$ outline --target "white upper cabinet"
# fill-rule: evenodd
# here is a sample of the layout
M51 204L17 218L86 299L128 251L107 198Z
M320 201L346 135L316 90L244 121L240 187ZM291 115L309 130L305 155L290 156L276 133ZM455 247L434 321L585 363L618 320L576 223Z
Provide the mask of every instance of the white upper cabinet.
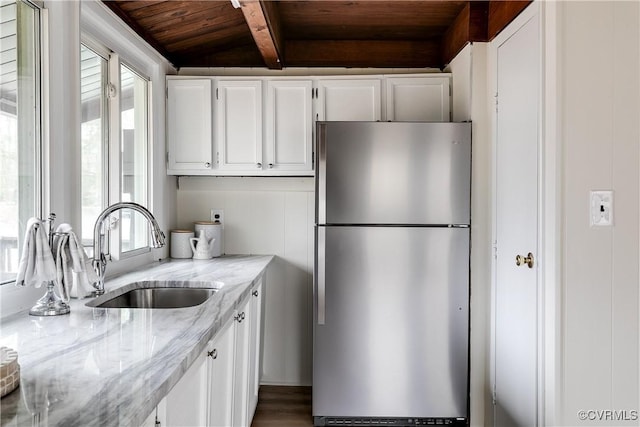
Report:
M262 81L258 80L232 81L222 80L217 82L216 94L217 116L216 124L217 128L216 144L218 157L218 167L220 171L231 172L261 171L263 167L262 148Z
M385 78L386 94L386 121L412 121L445 122L450 121L450 80L448 76L443 76L412 77L391 77Z
M169 174L183 174L187 172L191 174L209 174L213 165L212 136L212 79L169 79L167 83L167 128L168 162L167 168Z
M377 78L365 79L323 79L317 81L318 91L317 120L322 121L374 121L381 120L381 79Z
M414 75L327 76L319 78L289 77L202 77L171 76L167 78L167 126L168 156L167 173L173 175L313 176L314 121L450 121L450 74L435 74Z
M294 174L312 171L312 150L313 144L312 137L313 133L312 124L312 80L271 80L267 82L266 111L266 127L265 150L266 169L277 174L289 173Z

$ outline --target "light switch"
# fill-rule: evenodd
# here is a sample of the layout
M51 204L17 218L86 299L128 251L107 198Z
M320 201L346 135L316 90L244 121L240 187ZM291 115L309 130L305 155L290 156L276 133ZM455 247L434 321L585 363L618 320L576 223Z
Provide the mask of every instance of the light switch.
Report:
M613 191L610 190L606 191L590 191L590 226L613 226Z

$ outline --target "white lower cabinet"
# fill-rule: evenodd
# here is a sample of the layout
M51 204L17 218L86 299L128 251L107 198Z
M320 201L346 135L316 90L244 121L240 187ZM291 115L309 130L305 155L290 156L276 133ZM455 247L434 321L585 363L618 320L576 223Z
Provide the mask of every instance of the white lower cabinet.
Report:
M233 318L225 326L216 336L211 343L209 354L211 358L210 363L210 369L208 377L209 383L209 420L208 425L214 427L227 427L232 425L233 411L234 368L235 362L235 332L236 326Z
M262 300L263 278L260 278L258 283L252 288L250 296L244 299L229 321L222 328L179 381L142 425L146 427L159 426L173 426L250 427L256 408L261 372L262 322Z
M166 397L166 422L162 425L172 426L195 427L203 426L207 425L208 400L208 379L209 359L206 353L201 353L194 363L184 375L178 383L174 386Z
M258 395L262 369L262 316L263 286L261 280L252 291L250 302L251 320L249 324L250 334L250 349L248 387L248 404L249 418L252 418L257 406L258 400Z
M237 312L236 343L235 347L236 351L234 377L234 396L233 409L234 413L232 427L250 427L257 405L261 373L262 335L262 278L259 282L253 287L250 297Z
M250 348L250 325L252 314L250 310L250 299L247 299L238 311L235 316L237 324L236 329L236 346L234 376L233 407L232 427L244 427L250 425L250 420L248 408L248 388Z

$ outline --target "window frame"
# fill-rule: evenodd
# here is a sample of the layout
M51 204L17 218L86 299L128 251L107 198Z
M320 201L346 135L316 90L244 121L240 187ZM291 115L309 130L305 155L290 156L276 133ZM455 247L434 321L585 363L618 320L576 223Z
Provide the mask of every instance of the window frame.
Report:
M46 147L48 140L45 133L47 123L45 118L48 114L48 100L45 95L47 87L45 77L48 70L47 54L48 38L48 16L41 1L33 0L15 0L16 14L16 51L20 48L20 37L18 33L20 26L18 22L20 3L34 9L34 31L32 35L34 42L34 49L32 57L34 61L34 78L33 99L35 103L35 112L33 116L33 146L29 148L34 150L32 162L33 166L33 189L31 193L33 206L32 215L43 219L49 216L44 213L48 198L45 191L45 186L48 181L48 171L44 164L47 153ZM17 237L18 249L18 261L20 258L20 245L23 231L19 224ZM16 86L16 121L18 117L18 106L21 96ZM0 285L15 284L15 278L8 280L0 281ZM20 189L20 183L18 183L18 200L22 200ZM16 70L16 85L18 85L19 76ZM20 122L17 122L17 130L20 134ZM19 59L20 54L16 52L16 63ZM18 152L22 151L19 144Z
M122 163L123 159L122 148L122 125L121 120L122 108L121 85L121 66L125 66L133 73L146 81L146 118L145 122L146 130L145 169L146 181L145 185L146 195L146 202L141 204L148 208L153 204L152 153L153 140L152 135L152 79L112 49L108 47L86 32L82 32L79 46L84 45L107 60L107 74L106 83L107 87L103 88L107 94L106 105L107 109L106 126L106 141L103 141L104 164L103 188L106 204L104 208L122 200ZM127 251L122 251L121 218L121 211L118 220L112 222L105 236L105 254L110 261L115 262L136 258L151 253L151 247L147 246Z
M151 210L152 200L152 155L151 157L153 143L151 130L152 126L151 114L152 96L152 80L127 61L122 59L120 55L113 53L114 63L109 66L117 69L116 97L113 98L118 109L109 117L113 119L117 114L117 129L111 127L113 134L117 134L117 138L110 138L109 149L115 155L109 159L113 163L109 170L109 176L110 196L111 204L122 200L123 185L122 174L123 155L122 151L122 125L121 120L122 108L121 87L121 67L125 66L131 72L146 81L146 118L145 122L146 130L145 169L146 181L145 185L146 195L146 203L141 204ZM109 251L113 261L131 259L141 255L147 254L151 251L150 242L147 235L147 246L126 251L122 251L122 240L121 227L117 227L110 233ZM120 212L119 224L121 224L122 212Z
M165 129L165 79L167 74L173 74L178 71L163 57L134 32L103 3L90 1L82 3L80 10L80 37L89 37L119 54L121 60L131 68L149 79L148 93L151 100L148 106L148 119L150 123L148 131L148 168L147 172L149 179L148 208L154 215L163 230L167 232L171 218L175 211L175 193L176 183L165 175L165 156L166 152ZM168 246L161 249L150 249L142 254L128 257L109 263L106 276L132 271L143 265L168 257L169 253Z
M101 157L102 161L102 169L103 175L101 180L102 184L101 193L102 191L102 199L101 210L105 209L109 204L109 182L108 178L109 174L109 145L110 131L109 126L111 111L108 94L104 85L102 89L104 96L103 106L105 112L105 116L101 117L103 130L102 135ZM103 70L106 74L104 79L105 85L108 84L109 76L108 70L109 64L110 51L92 39L87 37L81 37L80 45L83 45L105 61L106 65ZM85 250L92 250L93 246L93 233L90 233L91 244L85 246ZM81 221L83 221L82 212L82 200L80 200L80 213ZM104 236L108 242L109 236ZM90 252L89 256L94 256ZM81 109L82 107L82 98L81 100ZM81 73L79 78L82 79ZM82 127L82 119L80 124ZM109 248L108 244L105 247Z

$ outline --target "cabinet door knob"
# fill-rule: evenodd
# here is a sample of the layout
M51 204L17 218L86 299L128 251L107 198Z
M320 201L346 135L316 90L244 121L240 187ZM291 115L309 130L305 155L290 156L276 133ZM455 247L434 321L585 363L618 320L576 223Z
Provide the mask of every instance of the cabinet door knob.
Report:
M257 290L254 290L252 293L254 297L257 297L259 294Z
M273 163L269 163L268 166L271 170L274 166Z
M217 360L217 349L213 349L215 350L209 351L207 353L208 357L210 357L215 360L216 358Z
M211 163L209 162L205 162L204 165L206 168L210 168L211 167Z
M257 165L257 168L262 168L262 164L263 163L259 162L255 165Z

